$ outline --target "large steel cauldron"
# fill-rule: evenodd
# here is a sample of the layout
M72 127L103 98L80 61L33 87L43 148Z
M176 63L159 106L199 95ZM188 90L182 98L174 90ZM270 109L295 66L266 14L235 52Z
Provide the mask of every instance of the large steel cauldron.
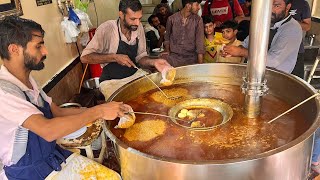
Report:
M280 147L264 153L259 154L246 158L212 161L198 162L192 162L173 160L152 156L138 151L128 146L111 133L108 122L104 126L106 134L114 143L120 162L123 179L146 180L190 180L201 179L244 180L254 179L265 180L297 180L306 179L310 168L310 162L314 133L319 125L319 103L315 98L299 108L300 111L307 121L312 122L310 127L304 133L294 140ZM201 65L194 65L177 68L177 75L175 83L191 82L197 81L236 85L241 86L243 74L244 74L247 66L228 64L203 64ZM308 84L293 76L277 71L268 69L266 73L267 84L269 88L269 93L286 100L288 104L294 105L315 93L315 90ZM146 78L141 78L130 83L124 86L114 93L108 100L122 101L126 102L140 94L155 88ZM160 79L160 74L156 73L149 76L158 83Z

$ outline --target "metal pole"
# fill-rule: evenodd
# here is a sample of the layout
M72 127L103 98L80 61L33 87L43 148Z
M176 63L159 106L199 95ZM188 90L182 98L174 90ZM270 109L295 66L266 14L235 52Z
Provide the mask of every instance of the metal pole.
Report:
M260 115L261 103L262 96L264 95L267 90L265 83L265 72L268 46L271 15L273 0L253 0L252 3L252 9L250 27L249 55L248 64L246 73L246 77L244 79L243 91L245 92L245 107L244 105L245 114L250 118L255 118Z

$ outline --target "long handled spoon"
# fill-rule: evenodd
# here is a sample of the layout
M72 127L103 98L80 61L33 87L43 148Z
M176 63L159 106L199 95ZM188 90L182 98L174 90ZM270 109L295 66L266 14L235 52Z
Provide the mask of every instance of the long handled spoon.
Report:
M167 99L174 100L181 98L183 96L168 96L155 82L149 77L148 77L142 69L137 67L138 66L134 66L134 68L135 68L143 73L143 75L155 85L159 90Z
M318 93L315 94L306 99L293 107L281 114L269 121L268 122L268 123L272 123L273 122L279 118L295 109L301 105L305 103L313 98L314 98L319 95L320 95L319 91Z
M131 113L145 115L152 115L157 116L164 117L177 120L183 122L191 123L191 121L193 122L197 117L198 115L194 118L192 120L188 121L174 117L166 115L154 113L143 112L133 111L135 112L133 112L132 111L127 113Z

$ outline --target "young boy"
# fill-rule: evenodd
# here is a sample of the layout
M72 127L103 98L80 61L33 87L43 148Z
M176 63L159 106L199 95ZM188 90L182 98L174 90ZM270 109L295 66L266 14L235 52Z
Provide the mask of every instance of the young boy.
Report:
M216 46L214 42L214 31L215 25L211 16L203 16L203 20L205 37L204 43L205 47L204 63L212 63L216 61L216 54L217 56Z
M225 39L229 40L229 43L225 45L241 46L241 41L237 40L236 36L238 31L237 29L239 24L233 21L226 21L221 25L222 35ZM220 56L221 52L219 49L217 52L217 61L215 62L219 62L236 63L242 63L244 62L244 58L242 57L222 57L221 54ZM222 48L221 50L223 51Z

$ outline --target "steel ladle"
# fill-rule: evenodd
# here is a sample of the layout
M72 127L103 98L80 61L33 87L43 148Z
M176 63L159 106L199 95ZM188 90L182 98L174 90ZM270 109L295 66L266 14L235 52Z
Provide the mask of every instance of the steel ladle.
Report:
M272 123L273 122L279 118L295 109L301 105L305 103L313 98L314 98L319 95L320 95L319 91L320 92L319 90L317 93L311 96L298 104L288 110L281 114L269 121L268 122L268 123Z
M133 66L133 67L142 72L144 76L156 86L159 90L167 99L174 100L181 98L183 97L181 96L168 96L155 82L149 77L148 77L142 69L137 67L138 66Z
M157 116L164 117L177 120L179 121L186 122L189 124L193 122L197 119L198 115L191 120L187 121L185 121L185 120L170 116L161 114L153 113L144 112L143 112L132 111L127 113L131 113L145 115L152 115Z

